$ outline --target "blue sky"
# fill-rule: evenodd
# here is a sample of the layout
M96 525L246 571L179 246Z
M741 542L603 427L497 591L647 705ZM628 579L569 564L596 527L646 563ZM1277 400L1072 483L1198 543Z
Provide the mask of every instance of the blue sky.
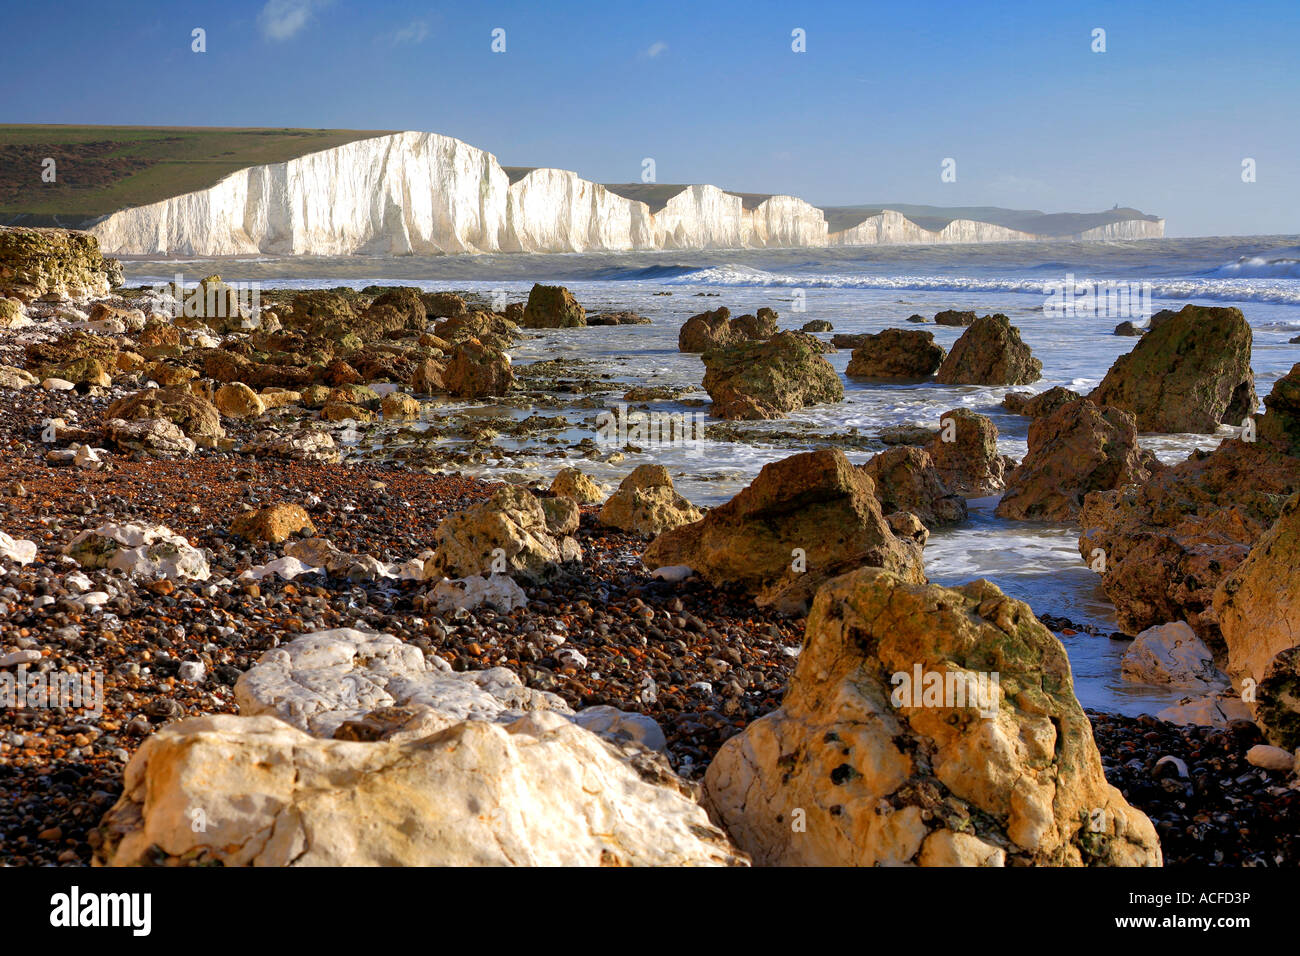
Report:
M710 182L734 190L790 193L823 205L887 201L1087 211L1128 204L1167 217L1169 235L1300 233L1300 2L1261 0L1249 4L1009 2L806 3L736 2L575 3L446 3L289 0L213 3L116 2L110 6L72 1L57 6L6 4L7 51L0 86L3 122L416 129L444 132L491 151L505 164L569 167L596 181L636 181L644 158L655 158L659 182ZM191 52L193 28L206 29L207 53ZM941 162L956 159L956 182L940 182ZM791 30L806 30L806 53L792 52ZM491 30L506 30L506 53L493 53ZM1256 182L1241 182L1245 158L1256 160ZM1095 28L1105 29L1106 53L1092 52Z

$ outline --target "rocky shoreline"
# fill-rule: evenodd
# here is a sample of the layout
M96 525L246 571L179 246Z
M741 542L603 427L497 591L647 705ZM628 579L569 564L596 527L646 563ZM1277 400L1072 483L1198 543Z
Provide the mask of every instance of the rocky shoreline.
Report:
M0 708L0 864L518 862L1002 865L1297 865L1300 791L1294 788L1293 655L1278 641L1295 609L1262 595L1258 581L1287 574L1300 476L1300 371L1277 383L1254 432L1170 469L1137 448L1137 428L1211 428L1257 406L1240 312L1192 308L1162 316L1093 396L1045 393L1016 406L1035 420L1023 462L1002 458L990 419L961 408L856 467L832 446L773 462L727 505L700 510L675 491L667 468L640 465L611 494L582 473L583 460L620 461L616 446L555 447L568 466L551 485L467 478L455 469L497 455L502 430L545 435L566 426L540 413L549 397L606 391L566 366L514 367L508 350L524 329L583 327L589 318L566 289L544 286L498 312L454 294L398 289L268 291L252 313L214 276L171 314L150 290L127 290L91 244L65 243L54 230L1 245L0 381L0 674L102 680L102 715L54 704ZM1187 688L1210 702L1250 679L1261 703L1203 726L1084 712L1075 698L1054 607L1029 608L984 581L949 589L926 583L923 552L930 530L966 519L966 498L1002 493L999 516L1082 523L1081 556L1096 559L1125 626L1175 682L1189 647L1150 628L1181 620L1206 649ZM780 331L773 311L734 318L719 308L682 327L681 350L698 352L715 417L766 421L843 395L818 330ZM849 373L976 385L1032 385L1042 368L1006 317L943 312L968 329L949 354L919 330L858 338ZM381 808L416 787L412 819L459 819L463 804L427 795L431 782L493 812L465 817L462 836L410 833L409 819L362 849L348 827L354 814L258 770L211 774L233 760L356 781L358 806ZM525 420L430 415L429 395L516 401L533 410ZM978 699L906 700L890 690L914 670L958 686L994 675ZM268 806L247 816L234 794L265 791ZM564 842L536 828L559 813L573 830ZM611 844L601 820L642 820ZM219 839L184 818L200 803ZM484 773L470 776L454 754L473 753ZM1204 364L1199 334L1226 358ZM285 820L311 821L276 843Z

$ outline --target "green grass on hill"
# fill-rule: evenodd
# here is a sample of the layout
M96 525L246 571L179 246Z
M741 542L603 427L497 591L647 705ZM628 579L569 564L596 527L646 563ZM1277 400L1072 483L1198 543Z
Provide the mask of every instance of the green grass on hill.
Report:
M227 174L246 167L280 162L361 139L384 135L387 131L173 127L0 125L0 224L84 226L121 208L142 205L212 186ZM42 181L43 160L55 159L56 182Z

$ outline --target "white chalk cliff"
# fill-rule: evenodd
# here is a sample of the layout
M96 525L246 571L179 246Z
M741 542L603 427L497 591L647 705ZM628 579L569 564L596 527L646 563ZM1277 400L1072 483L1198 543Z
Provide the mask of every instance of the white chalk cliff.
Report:
M494 156L455 139L433 133L405 132L352 142L281 163L237 170L207 189L116 212L91 228L106 253L217 256L265 253L285 255L412 254L519 252L562 252L1008 241L1040 238L993 224L958 219L935 233L888 209L844 231L829 233L823 210L793 196L771 196L747 209L743 198L708 184L685 187L658 210L561 169L535 169L513 182ZM1163 234L1163 221L1134 220L1108 225L1077 238L1134 238Z

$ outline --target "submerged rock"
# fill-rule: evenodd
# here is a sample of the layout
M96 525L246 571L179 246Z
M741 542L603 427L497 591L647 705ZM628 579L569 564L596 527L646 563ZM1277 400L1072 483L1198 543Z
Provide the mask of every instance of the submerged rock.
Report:
M803 650L782 706L724 743L705 775L706 800L734 840L761 865L1161 865L1160 847L1152 823L1107 783L1088 720L1075 697L1065 649L1026 607L983 580L955 589L912 583L882 570L866 568L833 580L820 590L807 621Z
M843 400L843 385L833 368L819 352L816 342L804 333L781 332L766 342L752 343L705 353L703 359L706 369L703 385L713 401L713 414L721 418L739 420L780 418L789 412L813 404L837 402Z
M877 334L864 336L855 346L845 374L850 377L867 379L916 381L929 378L938 370L946 356L945 350L934 342L933 333L921 330L887 329Z

